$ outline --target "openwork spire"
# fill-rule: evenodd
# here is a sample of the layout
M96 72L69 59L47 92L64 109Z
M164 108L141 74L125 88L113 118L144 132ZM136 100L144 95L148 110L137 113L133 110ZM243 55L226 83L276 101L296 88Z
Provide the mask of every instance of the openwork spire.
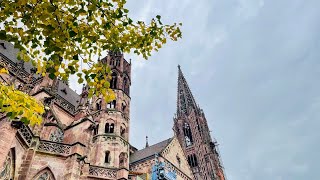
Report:
M188 114L188 111L190 108L196 110L198 109L194 98L188 85L185 78L184 77L180 67L180 65L178 65L178 83L177 102L177 115Z

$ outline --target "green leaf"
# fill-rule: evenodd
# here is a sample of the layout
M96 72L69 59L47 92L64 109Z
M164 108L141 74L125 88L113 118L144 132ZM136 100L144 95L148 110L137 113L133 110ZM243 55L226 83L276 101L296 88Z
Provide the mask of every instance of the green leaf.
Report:
M74 31L69 31L70 38L71 37L73 37L77 35L78 34Z
M1 31L0 32L0 39L5 40L6 38L6 32L7 31L3 30Z
M6 115L7 117L11 117L12 116L12 112L8 112Z
M29 124L31 122L25 117L23 117L19 120L25 124Z
M55 77L56 76L52 73L50 73L49 76L49 78L53 80Z
M73 58L75 60L79 60L78 54L76 55L74 55Z
M96 74L90 74L90 76L93 80L96 76Z

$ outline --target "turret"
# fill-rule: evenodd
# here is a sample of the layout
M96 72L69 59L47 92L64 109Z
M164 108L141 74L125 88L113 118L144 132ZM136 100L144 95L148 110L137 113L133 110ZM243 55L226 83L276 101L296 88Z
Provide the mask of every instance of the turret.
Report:
M96 126L93 136L92 147L93 149L90 157L96 166L101 166L109 168L117 168L119 171L118 178L127 178L127 172L129 168L129 154L130 146L128 142L129 140L129 123L130 95L129 97L131 81L131 64L126 61L122 53L109 52L108 56L102 59L101 62L107 64L111 67L112 75L111 73L112 78L110 82L110 88L114 91L116 98L110 102L105 102L101 96L95 97L92 98L92 112Z

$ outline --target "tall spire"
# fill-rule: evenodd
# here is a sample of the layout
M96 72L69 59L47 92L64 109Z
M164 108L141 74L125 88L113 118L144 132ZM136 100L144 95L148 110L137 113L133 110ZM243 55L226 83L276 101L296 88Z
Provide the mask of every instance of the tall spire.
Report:
M178 116L182 114L187 114L189 108L196 110L198 109L194 98L188 85L186 79L185 79L180 67L180 65L178 65L178 83L177 102L177 114Z

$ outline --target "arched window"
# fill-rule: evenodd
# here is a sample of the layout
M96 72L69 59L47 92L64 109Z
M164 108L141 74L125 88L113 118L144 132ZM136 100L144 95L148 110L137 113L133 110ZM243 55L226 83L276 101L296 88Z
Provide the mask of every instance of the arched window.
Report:
M120 129L120 135L123 137L125 137L125 134L126 128L121 126Z
M116 105L116 100L114 100L110 102L107 104L107 109L115 109Z
M105 163L110 163L110 151L106 151L105 154Z
M114 123L106 123L105 128L105 133L114 133Z
M61 129L57 128L55 131L50 134L49 140L51 141L58 142L62 142L63 140L64 133L63 132Z
M34 179L35 180L55 180L55 179L52 172L47 168L38 173Z
M121 154L120 152L119 159L119 167L125 167L127 163L127 154L123 152Z
M102 102L101 99L98 99L96 102L96 110L101 110L102 106Z
M117 73L114 72L111 74L112 78L110 82L110 88L112 89L116 89L117 87Z
M15 168L15 164L14 151L15 150L11 149L8 154L3 165L4 166L0 168L0 179L9 180L15 179L14 178Z
M193 140L191 131L190 127L188 123L185 123L184 126L184 130L185 142L187 147L192 145L193 144Z

